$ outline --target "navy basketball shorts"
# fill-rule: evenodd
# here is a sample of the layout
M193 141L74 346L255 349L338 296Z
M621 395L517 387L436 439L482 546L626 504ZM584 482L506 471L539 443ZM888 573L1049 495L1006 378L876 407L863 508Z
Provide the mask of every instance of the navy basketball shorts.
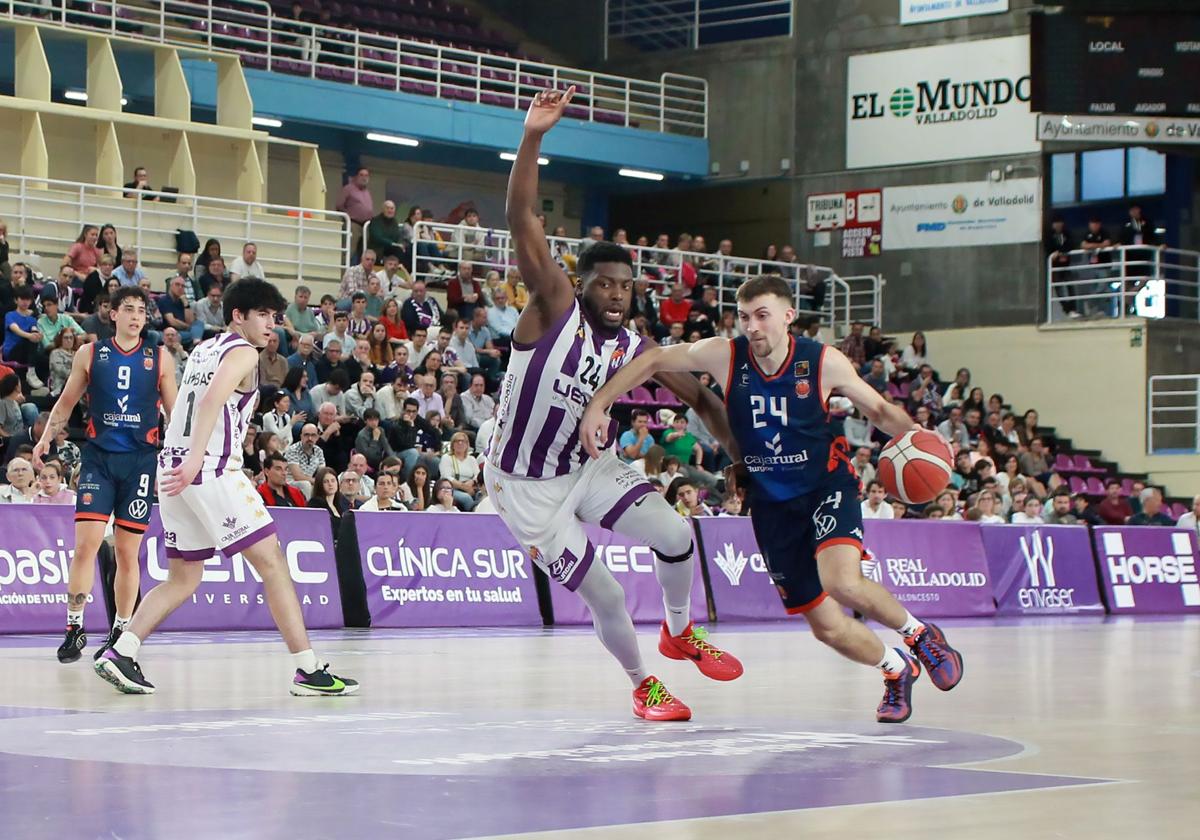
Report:
M839 544L856 546L861 554L863 534L857 479L827 482L819 491L784 502L752 500L751 519L756 538L771 577L789 614L803 613L819 605L826 597L819 575L816 557L822 549Z
M110 516L114 516L116 525L131 532L142 533L148 528L151 506L155 500L155 479L157 467L156 450L147 446L131 452L111 452L87 443L81 454L75 521L99 521L107 523Z

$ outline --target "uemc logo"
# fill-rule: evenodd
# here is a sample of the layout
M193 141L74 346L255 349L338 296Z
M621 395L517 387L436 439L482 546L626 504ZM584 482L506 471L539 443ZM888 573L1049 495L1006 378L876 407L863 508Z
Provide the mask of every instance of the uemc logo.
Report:
M1115 608L1131 608L1136 606L1134 586L1152 584L1179 585L1184 606L1200 606L1200 582L1195 569L1195 557L1188 532L1170 532L1171 542L1170 552L1161 555L1131 554L1126 551L1123 534L1119 532L1103 533L1102 538L1105 565L1112 588ZM1164 536L1163 532L1147 529L1145 533L1137 534L1140 540Z
M916 229L918 233L925 232L941 232L947 229L946 223L942 222L923 222L917 224Z

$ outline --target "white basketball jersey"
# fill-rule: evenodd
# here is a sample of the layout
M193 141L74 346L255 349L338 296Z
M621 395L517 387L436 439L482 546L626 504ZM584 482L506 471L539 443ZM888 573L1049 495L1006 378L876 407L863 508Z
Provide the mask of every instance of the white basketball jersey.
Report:
M161 460L168 466L178 466L194 448L192 427L199 402L204 396L224 357L238 347L254 347L238 334L230 332L198 344L189 356L173 412L166 430ZM243 440L258 402L258 366L254 370L252 387L246 391L235 391L226 402L206 443L203 467L194 484L223 473L240 470L243 463Z
M492 465L509 475L532 479L549 478L575 472L588 458L579 441L579 422L590 399L615 371L647 347L642 338L629 329L621 329L615 337L606 339L587 322L577 298L562 319L536 342L528 344L513 340L509 367L503 383L495 430L487 454ZM616 423L609 436L611 446Z

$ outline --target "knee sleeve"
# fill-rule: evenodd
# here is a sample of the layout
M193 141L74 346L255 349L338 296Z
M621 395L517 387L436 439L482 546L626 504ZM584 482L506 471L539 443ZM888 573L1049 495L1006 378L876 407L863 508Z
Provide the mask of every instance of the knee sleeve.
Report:
M690 523L675 512L658 493L650 493L626 510L613 525L613 530L651 547L657 556L665 562L681 562L691 557L692 531Z

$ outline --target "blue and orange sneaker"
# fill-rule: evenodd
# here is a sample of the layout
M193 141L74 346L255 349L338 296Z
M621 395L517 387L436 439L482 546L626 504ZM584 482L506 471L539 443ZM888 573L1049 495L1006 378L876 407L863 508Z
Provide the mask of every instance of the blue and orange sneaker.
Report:
M963 675L963 662L961 654L954 648L949 645L942 631L935 624L927 623L916 635L905 638L906 644L928 673L931 682L941 691L949 691L959 683Z
M708 632L704 627L694 628L691 621L683 632L676 636L671 635L665 621L661 624L659 647L660 653L669 658L680 660L689 659L695 663L702 674L712 679L720 681L728 681L736 679L742 675L743 667L739 660L731 654L712 645L710 641Z
M691 710L681 701L673 696L659 679L649 675L633 692L633 711L637 717L650 721L686 721L691 719Z
M901 723L907 721L912 714L911 699L912 686L921 674L921 666L916 660L897 649L907 665L906 669L897 673L884 672L884 695L877 709L877 721L883 723Z

